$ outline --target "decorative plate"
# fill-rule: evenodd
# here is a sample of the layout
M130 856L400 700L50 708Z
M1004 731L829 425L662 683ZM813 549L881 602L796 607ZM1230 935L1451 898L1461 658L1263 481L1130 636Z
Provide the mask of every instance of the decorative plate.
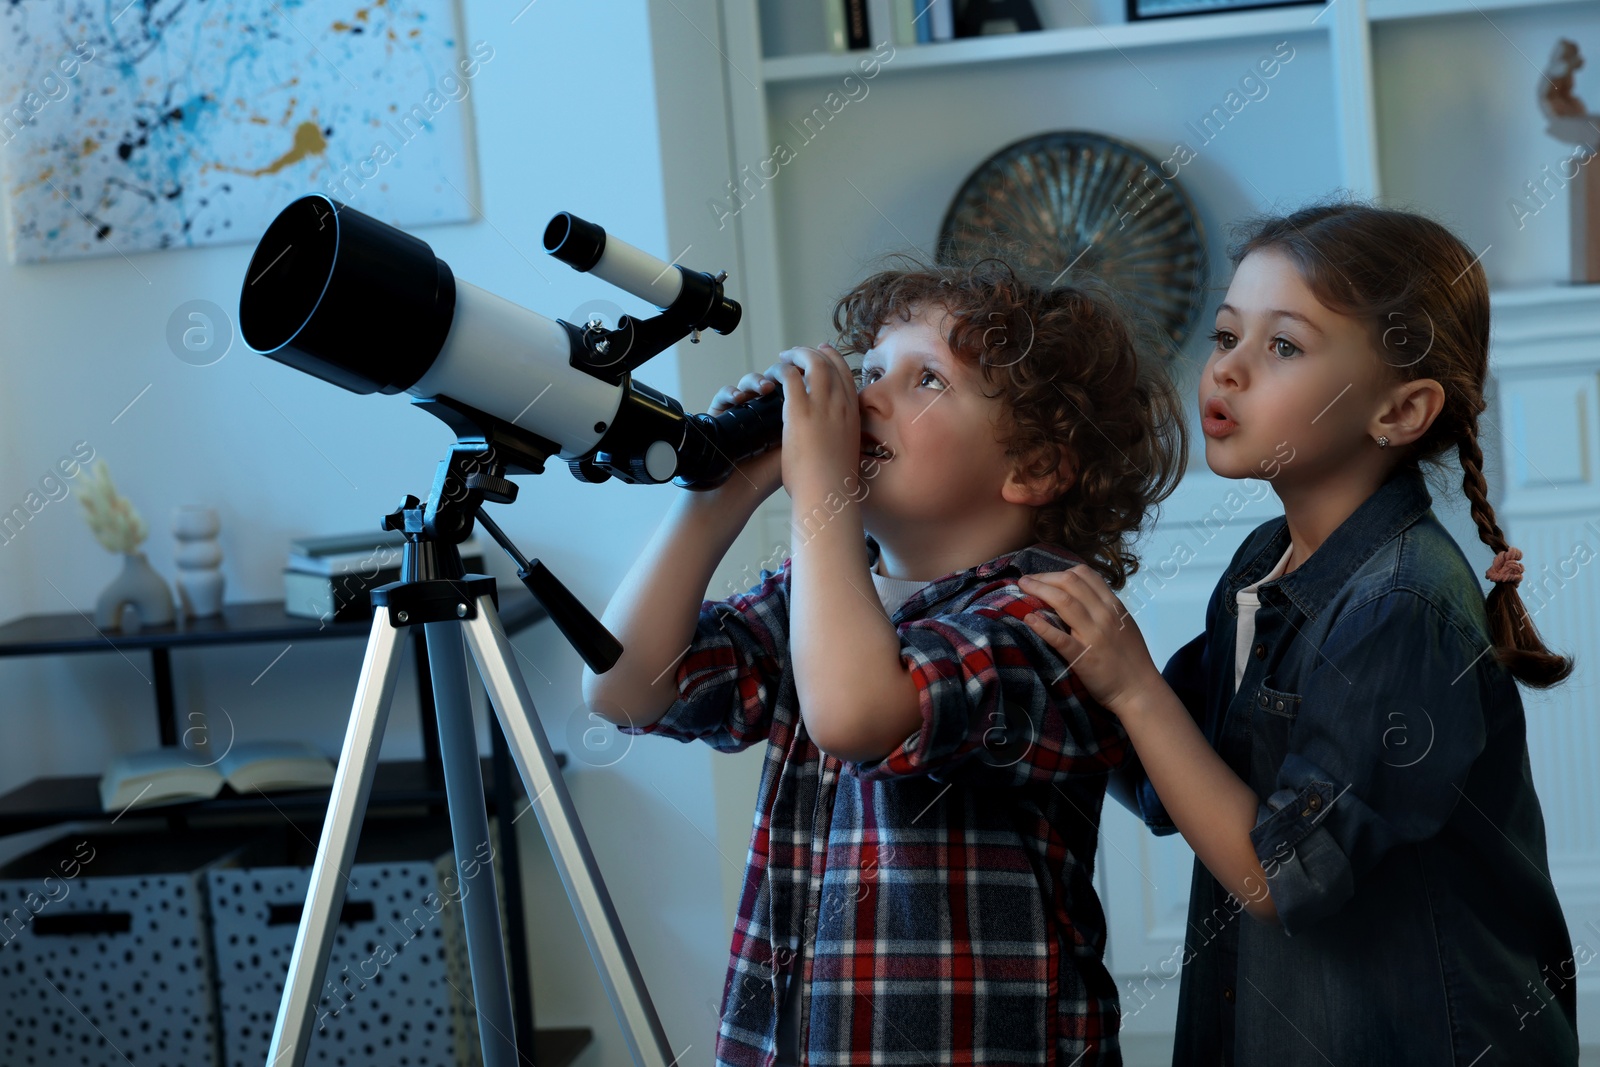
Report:
M1194 328L1204 303L1207 278L1204 236L1190 200L1174 180L1163 177L1160 162L1132 145L1103 135L1077 130L1034 136L1004 148L979 166L966 180L947 211L940 230L937 258L944 263L982 251L995 236L1021 241L1022 266L1060 279L1073 269L1096 275L1159 323L1176 347L1181 347Z

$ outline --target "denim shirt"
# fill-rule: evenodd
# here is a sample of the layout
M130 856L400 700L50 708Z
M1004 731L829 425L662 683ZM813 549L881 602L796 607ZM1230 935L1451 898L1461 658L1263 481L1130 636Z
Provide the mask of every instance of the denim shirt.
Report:
M1240 547L1208 602L1205 632L1174 655L1163 673L1217 751L1260 799L1251 835L1281 924L1251 918L1198 860L1194 863L1173 1064L1457 1065L1577 1064L1574 951L1549 873L1544 823L1530 770L1523 709L1516 682L1492 655L1482 589L1460 548L1434 516L1421 473L1402 469L1374 493L1299 567L1261 587L1255 634L1242 681L1235 692L1236 592L1269 573L1290 543L1282 516L1257 527ZM1176 832L1149 780L1136 765L1127 772L1144 821L1158 834Z

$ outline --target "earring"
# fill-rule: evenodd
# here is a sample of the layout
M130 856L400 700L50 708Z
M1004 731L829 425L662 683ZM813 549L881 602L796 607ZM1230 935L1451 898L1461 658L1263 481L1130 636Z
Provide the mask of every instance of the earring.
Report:
M1380 448L1386 448L1389 443L1389 438L1386 436L1380 436L1375 440Z

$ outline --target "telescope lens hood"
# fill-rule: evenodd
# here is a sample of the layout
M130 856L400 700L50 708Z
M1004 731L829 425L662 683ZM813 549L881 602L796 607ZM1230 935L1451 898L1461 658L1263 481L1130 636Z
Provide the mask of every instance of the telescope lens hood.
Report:
M455 310L456 294L453 273L426 242L323 195L302 196L282 210L264 234L249 264L240 298L239 317L241 335L252 350L356 393L399 393L410 387L428 370L448 336Z

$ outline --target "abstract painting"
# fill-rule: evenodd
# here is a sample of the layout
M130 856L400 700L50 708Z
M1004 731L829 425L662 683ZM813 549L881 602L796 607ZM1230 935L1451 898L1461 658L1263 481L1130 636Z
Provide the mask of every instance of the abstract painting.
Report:
M307 193L322 192L398 227L475 219L477 198L469 98L473 80L493 58L492 46L463 42L455 0L0 0L0 151L3 155L10 259L15 263L256 240L284 205Z

